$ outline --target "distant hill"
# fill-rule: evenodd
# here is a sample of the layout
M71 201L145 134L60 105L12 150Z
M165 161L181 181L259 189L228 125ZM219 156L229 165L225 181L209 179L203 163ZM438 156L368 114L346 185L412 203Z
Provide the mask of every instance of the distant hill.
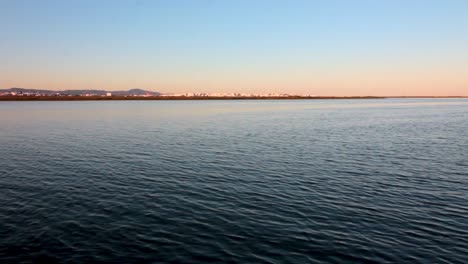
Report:
M87 94L98 95L106 95L107 92L112 93L112 95L126 96L145 95L158 96L162 94L158 92L149 91L141 89L131 89L127 91L117 91L95 90L66 90L58 91L38 89L14 88L4 89L0 89L0 93L9 93L11 92L27 94L27 93L31 94L52 95L60 94L63 95L83 95Z
M111 93L114 95L145 95L158 96L162 94L158 92L147 91L147 90L140 89L134 88L136 89L131 89L127 91L112 91Z

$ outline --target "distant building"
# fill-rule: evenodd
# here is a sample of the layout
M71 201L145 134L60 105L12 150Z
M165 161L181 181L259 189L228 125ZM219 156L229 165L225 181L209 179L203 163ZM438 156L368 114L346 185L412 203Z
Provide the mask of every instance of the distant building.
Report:
M112 93L108 92L107 91L106 96L110 97L108 96L112 96Z

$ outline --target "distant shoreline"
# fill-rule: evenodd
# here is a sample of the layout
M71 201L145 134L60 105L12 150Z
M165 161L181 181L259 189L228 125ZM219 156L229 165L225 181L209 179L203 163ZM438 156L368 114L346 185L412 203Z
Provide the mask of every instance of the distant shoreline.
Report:
M419 98L468 98L465 96L390 96L386 97L372 96L345 96L341 97L335 96L263 96L265 97L247 96L240 97L234 96L225 97L211 96L20 96L0 96L0 101L111 101L134 100L142 100L146 101L153 100L159 100L163 101L174 100L321 100L325 99L329 100L352 99L379 99L402 98L412 99Z
M325 96L321 97L297 96L247 96L179 96L20 96L0 96L0 101L92 101L135 100L175 100L286 100L291 99L295 100L340 99L385 99L386 97L363 96L363 97L354 96L350 97L339 97Z

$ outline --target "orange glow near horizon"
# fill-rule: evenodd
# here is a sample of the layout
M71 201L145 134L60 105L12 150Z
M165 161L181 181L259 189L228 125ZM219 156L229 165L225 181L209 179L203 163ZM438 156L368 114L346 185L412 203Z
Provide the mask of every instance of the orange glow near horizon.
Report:
M4 77L0 88L8 88L15 87L56 90L77 89L99 89L112 91L138 88L165 93L185 93L189 92L220 93L281 93L326 96L468 96L468 75L461 71L448 70L430 71L381 71L369 69L356 70L332 74L324 71L313 72L273 73L241 72L235 74L223 73L217 73L201 75L192 74L180 75L175 74L156 77L148 73L144 74L132 73L112 75L86 76L89 78L71 77L65 74L54 76L50 73L42 72L25 76L20 75Z

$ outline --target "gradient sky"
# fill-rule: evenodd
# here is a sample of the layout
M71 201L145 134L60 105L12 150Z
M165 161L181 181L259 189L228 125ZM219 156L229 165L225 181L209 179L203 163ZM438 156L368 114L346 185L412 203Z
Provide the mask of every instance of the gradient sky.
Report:
M68 1L30 0L0 0L0 88L20 87L46 89L92 89L125 90L131 88L141 88L169 93L194 92L224 92L281 93L327 95L468 95L468 0L440 0L319 1L269 0L186 0L147 1L141 0L72 0Z

